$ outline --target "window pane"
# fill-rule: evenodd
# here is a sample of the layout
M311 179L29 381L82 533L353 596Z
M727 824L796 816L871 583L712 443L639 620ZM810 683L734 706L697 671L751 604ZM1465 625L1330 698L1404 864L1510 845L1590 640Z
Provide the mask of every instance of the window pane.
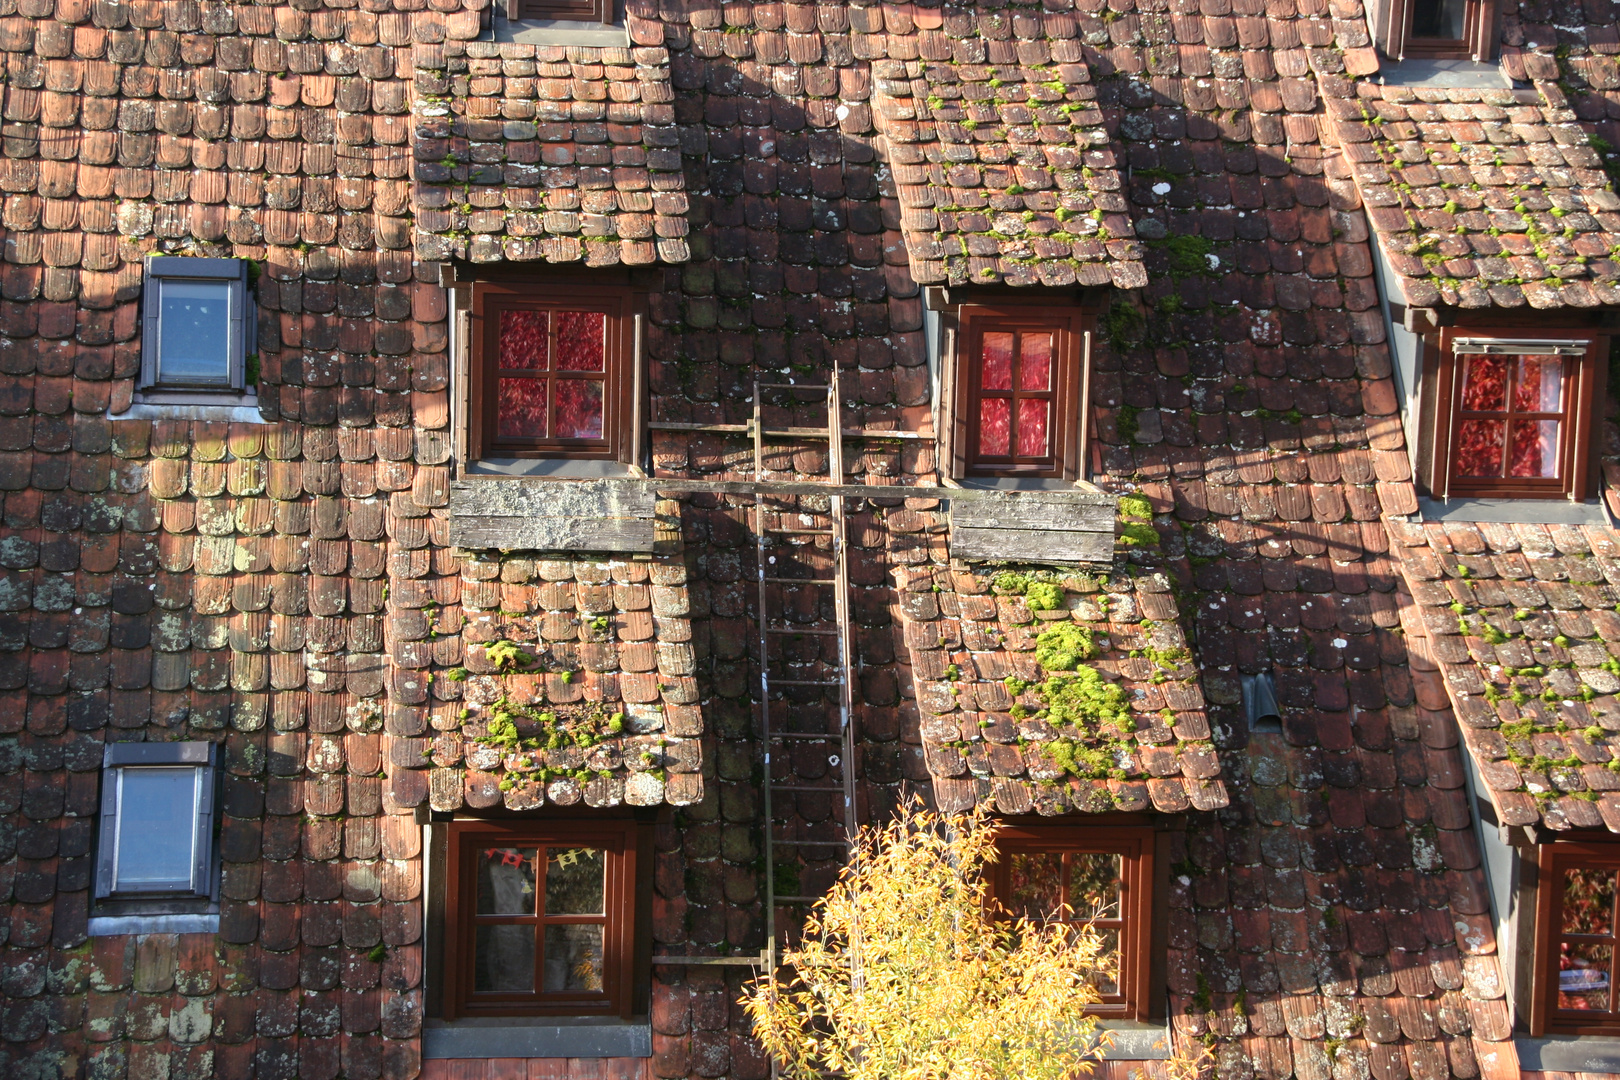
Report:
M1008 894L1003 900L1004 904L1013 915L1038 920L1045 920L1059 915L1061 905L1062 855L1053 853L1015 853L1004 856L1009 862L1009 883Z
M1464 354L1463 359L1465 364L1462 409L1473 412L1505 410L1507 397L1506 390L1508 363L1504 358L1477 354Z
M1022 456L1039 457L1048 455L1048 426L1049 400L1035 398L1019 399L1018 422L1018 454Z
M603 432L603 383L594 380L576 379L555 379L556 409L555 414L556 438L601 439Z
M475 992L532 992L534 983L534 924L510 925L484 925L476 927L474 964L475 972Z
M1496 419L1488 420L1464 420L1459 427L1457 448L1455 453L1456 475L1463 477L1499 477L1502 473L1502 459L1505 421Z
M1414 38L1456 41L1464 37L1466 0L1414 0L1412 24L1412 34Z
M981 388L995 390L1010 390L1012 386L1011 364L1014 334L1008 333L987 333L983 336L982 349Z
M158 381L165 383L209 383L228 384L230 341L229 302L231 287L228 283L161 279L157 286L160 290L160 325L158 333Z
M1556 478L1558 471L1559 422L1552 420L1514 420L1512 427L1512 450L1509 460L1509 475L1515 477L1542 478Z
M1563 377L1563 361L1561 357L1538 356L1519 357L1519 368L1514 393L1514 410L1524 412L1559 412L1561 408L1561 393Z
M546 872L546 898L545 911L547 915L576 915L603 914L604 908L606 854L599 849L581 848L548 848L549 859Z
M1069 904L1076 918L1119 918L1122 871L1122 856L1115 854L1098 854L1076 853L1069 856Z
M1608 935L1613 934L1613 914L1616 879L1616 871L1611 869L1571 869L1565 871L1562 904L1562 930L1565 934Z
M1021 340L1019 384L1021 390L1047 390L1051 388L1051 378L1053 339L1051 335L1027 335Z
M1006 456L1010 453L1010 400L1003 398L983 398L980 403L980 454Z
M1097 928L1096 932L1103 942L1104 947L1099 959L1099 968L1090 975L1090 980L1101 995L1108 996L1116 996L1120 993L1118 984L1120 953L1120 931L1116 929Z
M498 364L501 369L545 369L548 365L549 346L548 337L548 313L544 311L520 310L502 310L500 317L499 354Z
M536 911L536 872L538 848L488 848L480 850L477 866L478 890L476 912L480 915L534 915Z
M191 881L196 817L196 789L200 771L192 767L172 768L122 768L117 809L116 891L133 891Z
M604 370L606 315L601 312L564 311L556 313L557 329L557 370L600 372Z
M547 380L531 378L504 378L499 380L497 408L499 433L501 437L516 438L543 438L547 435L545 399Z
M1559 964L1558 1009L1608 1011L1612 949L1609 945L1564 942L1561 946Z
M545 927L545 958L542 990L547 992L566 991L583 991L600 992L603 988L602 925L558 925L552 924Z

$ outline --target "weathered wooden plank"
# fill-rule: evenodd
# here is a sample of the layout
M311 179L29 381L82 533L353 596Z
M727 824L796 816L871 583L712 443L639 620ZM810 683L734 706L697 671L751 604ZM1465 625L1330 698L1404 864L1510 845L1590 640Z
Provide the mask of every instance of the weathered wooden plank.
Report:
M1011 492L999 489L955 488L932 486L833 485L829 483L797 481L710 481L660 478L646 481L662 495L689 492L749 495L756 493L771 495L839 495L848 498L945 500L955 504L1010 498L1047 499L1057 501L1076 499L1108 500L1109 507L1113 507L1115 496L1081 489L1049 491L1027 491Z
M490 549L536 551L608 552L652 552L654 547L655 529L653 519L568 517L475 517L453 516L450 525L450 541L453 546L469 549Z
M538 478L492 478L457 482L451 485L451 514L481 517L565 517L652 518L657 497L656 492L647 481L639 479L609 479L589 481L566 481Z
M1063 493L1063 498L1053 498L1046 492L1002 492L996 497L970 501L952 500L951 519L953 526L962 527L1062 531L1098 532L1113 535L1116 510L1114 496L1083 492Z
M1001 529L952 526L949 548L951 557L963 559L988 559L1043 563L1108 563L1113 557L1113 532Z

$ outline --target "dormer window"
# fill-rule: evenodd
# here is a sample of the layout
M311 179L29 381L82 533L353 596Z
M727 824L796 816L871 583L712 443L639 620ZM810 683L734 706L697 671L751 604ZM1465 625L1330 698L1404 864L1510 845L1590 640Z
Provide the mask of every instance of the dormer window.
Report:
M1078 310L1014 305L996 306L969 304L960 310L954 373L953 470L957 477L1077 479L1081 449L1079 416L1084 360L1084 335Z
M1443 336L1437 372L1432 487L1436 498L1585 499L1594 492L1590 448L1595 438L1593 407L1602 377L1599 338L1589 335L1542 339L1517 338L1468 330L1447 331Z
M1483 0L1373 0L1367 9L1375 43L1385 56L1393 60L1415 59L1488 61L1491 57L1492 33L1492 12Z

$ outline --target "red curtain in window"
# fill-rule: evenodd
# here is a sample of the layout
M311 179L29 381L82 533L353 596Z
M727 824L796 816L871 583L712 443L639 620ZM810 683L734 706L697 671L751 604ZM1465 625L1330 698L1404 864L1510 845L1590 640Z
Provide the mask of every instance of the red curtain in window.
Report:
M1049 329L987 330L980 336L977 363L978 414L975 458L988 461L1005 459L1009 464L1038 463L1053 458L1053 413L1055 398L1056 333Z
M1560 356L1463 354L1457 358L1462 367L1462 387L1456 447L1453 456L1454 476L1465 479L1558 479L1561 443L1567 418L1566 361Z
M497 437L504 441L600 441L604 438L607 314L597 311L530 309L506 309L499 312L497 416Z

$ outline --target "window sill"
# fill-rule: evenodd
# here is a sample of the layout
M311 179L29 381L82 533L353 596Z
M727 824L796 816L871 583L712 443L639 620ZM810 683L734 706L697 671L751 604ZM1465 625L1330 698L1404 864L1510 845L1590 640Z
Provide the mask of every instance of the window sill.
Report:
M168 394L144 394L137 397L123 413L107 413L108 420L150 420L179 419L199 421L267 424L273 422L266 419L260 410L257 395L200 394L196 395Z
M643 1058L652 1056L650 1023L606 1018L474 1018L451 1021L428 1020L422 1032L422 1055L424 1059L541 1058Z
M104 915L90 917L88 921L88 937L99 937L172 933L218 933L220 917L217 913L207 914L182 914Z
M501 42L541 45L628 48L631 43L627 28L622 26L571 20L552 20L528 19L512 22L497 14L494 23L494 41Z
M1513 83L1498 64L1478 62L1466 59L1411 58L1398 62L1381 60L1379 71L1373 80L1387 86L1415 88L1477 89L1512 89Z
M989 490L1056 491L1089 490L1089 485L1083 488L1074 481L1058 478L1020 477L993 477L971 476L956 479L955 483L965 489Z
M1608 516L1602 503L1596 499L1578 503L1562 499L1454 498L1444 502L1424 497L1419 499L1419 510L1422 520L1459 522L1549 524L1609 526Z
M1620 1037L1603 1036L1549 1035L1538 1038L1519 1036L1514 1040L1521 1070L1525 1071L1611 1073L1620 1072Z
M466 478L481 477L502 478L523 477L570 479L636 478L642 475L623 462L599 459L535 458L490 458L467 463L462 473Z

